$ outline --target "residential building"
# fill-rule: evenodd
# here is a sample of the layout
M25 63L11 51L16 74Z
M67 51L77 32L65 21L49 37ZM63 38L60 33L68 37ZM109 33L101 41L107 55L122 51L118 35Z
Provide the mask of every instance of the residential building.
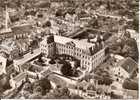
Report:
M16 71L18 72L22 72L26 69L22 67L24 66L23 65L28 62L36 58L41 54L40 49L36 49L32 51L34 52L32 53L30 53L30 52L24 55L21 59L17 59L13 60L13 63Z
M123 82L124 79L129 78L131 78L129 77L133 74L131 73L135 74L133 72L138 68L138 64L132 59L129 57L125 59L120 61L119 63L118 61L118 65L117 63L116 67L113 68L112 71L115 76L117 81Z
M9 55L9 58L12 59L13 59L19 56L19 53L20 51L16 44L16 43L11 40L7 40L9 41L4 41L0 46L1 50L0 51L4 52Z
M127 93L125 93L125 98L128 99L137 99L139 96L139 92L136 90L125 90L123 91Z
M22 38L27 38L30 33L31 35L31 30L33 29L31 25L29 24L18 24L20 25L16 25L12 27L12 30L11 37L14 37L15 39Z
M17 88L25 81L27 76L26 72L24 72L19 74L15 77L14 78L11 74L10 84L13 89Z
M70 15L72 14L67 13L65 16L65 18L67 21L71 21L74 22L78 20L76 19L78 19L76 14Z
M61 36L53 35L50 35L46 36L44 40L40 43L40 47L42 54L43 52L46 56L47 57L52 57L56 55L56 54L60 55L58 54L64 54L72 56L78 59L79 60L80 60L81 67L84 68L90 72L91 71L95 69L93 68L95 68L106 59L107 55L107 47L103 47L105 46L100 43L94 43L96 44L85 42L80 41L65 37Z
M5 57L1 56L0 57L0 75L4 74L5 73L6 75L6 71L7 59Z
M13 37L17 39L18 38L24 38L28 36L30 34L28 33L32 33L30 31L31 29L31 25L29 24L25 24L21 23L21 20L20 23L17 25L13 25L12 29L9 24L10 23L11 23L9 16L9 12L7 10L7 5L6 7L6 12L5 10L6 13L5 18L5 22L4 26L6 26L1 30L0 31L0 38L3 39Z
M37 73L36 73L29 71L24 71L26 72L21 72L21 73L14 77L13 77L11 73L11 75L10 84L13 89L15 89L19 87L20 86L22 85L20 84L24 84L22 83L28 80L28 79L32 81L35 81L33 80L37 79Z

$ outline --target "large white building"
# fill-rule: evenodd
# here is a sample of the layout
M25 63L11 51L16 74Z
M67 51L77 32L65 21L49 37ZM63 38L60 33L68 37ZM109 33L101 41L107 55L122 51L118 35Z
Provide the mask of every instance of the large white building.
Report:
M40 44L40 46L41 52L45 54L47 58L48 57L52 57L56 55L57 54L64 54L69 55L76 58L76 59L80 60L80 64L82 68L86 68L89 72L93 70L94 70L94 68L104 61L106 59L107 55L106 51L107 51L106 47L105 47L103 42L92 44L94 43L91 43L80 41L65 37L61 36L53 35L48 35Z
M137 73L138 68L138 65L132 58L128 57L125 59L123 59L117 63L115 67L112 68L112 75L114 75L116 80L116 81L121 82L123 82L125 79L130 78L132 78L130 77L134 75L132 74L136 74L137 75L138 71Z

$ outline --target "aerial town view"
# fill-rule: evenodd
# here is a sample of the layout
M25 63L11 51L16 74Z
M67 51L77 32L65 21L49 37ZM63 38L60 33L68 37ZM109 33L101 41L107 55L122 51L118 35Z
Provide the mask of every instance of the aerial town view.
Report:
M102 100L117 99L138 99L139 87L139 70L138 65L139 51L138 47L139 41L139 0L0 0L0 99L98 99Z

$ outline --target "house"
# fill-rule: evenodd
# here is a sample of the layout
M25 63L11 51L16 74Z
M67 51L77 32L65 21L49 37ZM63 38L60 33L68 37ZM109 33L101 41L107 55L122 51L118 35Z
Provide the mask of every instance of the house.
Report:
M24 70L23 65L28 62L38 57L41 53L40 49L37 49L33 50L33 53L30 53L30 52L26 54L20 59L14 59L13 61L14 67L17 72L23 72Z
M110 56L114 58L115 58L116 62L118 62L125 59L123 56L116 54L111 54Z
M122 60L116 64L117 65L113 68L112 69L113 72L112 75L113 73L116 78L116 82L117 81L123 82L124 79L129 78L131 77L132 73L135 74L133 73L137 68L138 70L138 65L134 60L129 57L125 58L127 59Z
M17 57L19 57L19 53L20 51L16 44L13 40L7 40L9 41L4 41L0 46L1 47L1 51L2 51L9 55L9 58L13 59Z
M34 82L36 78L37 80L38 78L37 73L36 73L29 71L24 71L26 72L21 72L21 73L14 77L13 77L12 73L11 75L10 84L13 89L15 89L22 85L25 81L29 80L30 82Z
M139 89L138 79L125 79L122 85L123 88L127 90L134 90L138 91Z
M138 91L134 90L124 90L125 93L126 91L125 98L128 99L138 99L139 95Z
M68 21L70 21L75 22L77 18L77 15L75 14L72 15L68 13L65 15L65 19Z
M14 36L14 38L17 38L15 39L20 38L27 38L28 36L31 32L32 26L29 24L22 24L21 21L18 25L14 25L12 28L13 34L12 32L12 36Z
M25 81L27 76L26 72L24 72L19 74L15 77L14 78L11 74L10 84L13 89L17 88Z
M1 76L4 72L6 75L6 71L7 59L6 58L0 55L0 74Z
M139 79L137 78L133 78L135 79L125 79L125 80L122 85L124 93L125 93L127 100L128 98L131 99L137 99L139 95Z

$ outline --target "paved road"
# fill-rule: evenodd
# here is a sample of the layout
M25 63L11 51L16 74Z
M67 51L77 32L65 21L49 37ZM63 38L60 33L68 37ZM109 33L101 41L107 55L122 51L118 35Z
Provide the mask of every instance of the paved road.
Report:
M32 55L30 52L24 55L23 58L16 60L14 60L14 63L16 63L16 65L22 65L36 57L40 55L41 54L41 50L39 48L34 50L33 51Z
M101 14L96 12L93 14L96 14L100 16L113 18L115 19L115 18L120 20L122 17L118 16L111 15L103 14ZM133 19L129 19L125 17L124 16L124 20L129 21L133 21Z
M90 28L86 27L84 27L84 28L79 31L80 32L75 32L71 34L68 34L67 37L73 38L79 35L88 30L99 32L106 32L106 31L101 30L97 29ZM114 33L112 32L108 32L109 33ZM93 34L94 34L94 33L93 32Z

